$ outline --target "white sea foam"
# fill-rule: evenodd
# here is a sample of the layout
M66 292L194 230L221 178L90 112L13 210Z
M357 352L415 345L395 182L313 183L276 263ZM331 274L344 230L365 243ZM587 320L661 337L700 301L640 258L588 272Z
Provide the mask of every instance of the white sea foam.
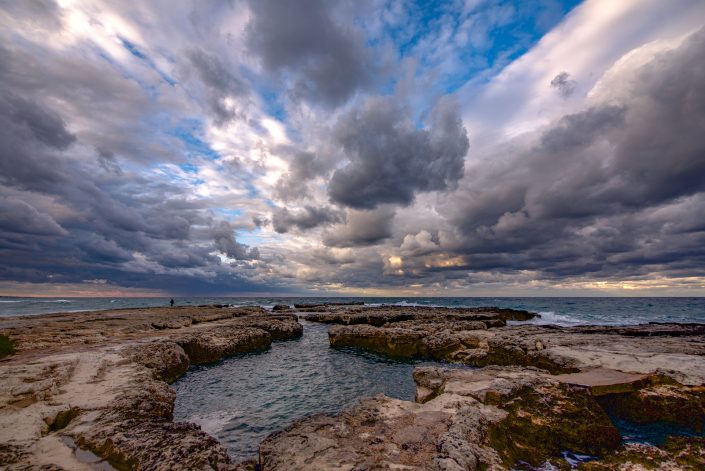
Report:
M508 325L530 324L541 325L549 325L572 326L590 324L586 320L573 317L568 315L558 314L554 311L543 311L538 313L541 317L526 321L509 321Z
M212 435L216 434L224 429L234 416L232 411L215 411L210 413L199 415L194 415L187 418L188 421L198 424L204 431Z
M402 301L391 304L392 306L411 307L442 307L441 305L426 303L424 303L410 302L406 300L402 300Z

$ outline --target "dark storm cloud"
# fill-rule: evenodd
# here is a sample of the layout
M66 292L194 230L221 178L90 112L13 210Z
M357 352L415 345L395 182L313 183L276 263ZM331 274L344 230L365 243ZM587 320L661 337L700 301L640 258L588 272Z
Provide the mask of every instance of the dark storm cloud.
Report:
M574 92L577 85L577 82L571 78L570 74L566 72L561 72L551 80L550 85L552 88L556 89L559 94L562 98L567 98L571 96Z
M66 149L76 139L66 128L64 122L56 112L35 102L20 97L6 89L0 92L0 173L0 182L12 183L32 187L66 180L68 176L61 174L61 165L55 157L57 151Z
M35 208L24 201L0 196L0 234L4 231L12 233L20 234L52 236L64 236L69 233L63 228L48 214L41 213Z
M393 209L389 207L381 207L374 210L364 211L358 211L354 210L348 211L346 223L332 228L325 233L324 232L323 241L326 246L333 247L358 247L378 244L392 235L392 223L395 213Z
M83 235L75 234L76 238L81 241L80 248L86 255L86 260L102 263L118 263L130 261L133 257L130 251L125 249L119 245L113 240L109 240L104 237L97 234L89 233Z
M258 248L250 248L246 245L238 242L235 238L235 229L231 224L226 221L221 221L212 228L212 232L214 239L216 249L227 255L228 257L240 260L252 260L260 258Z
M275 189L276 195L281 199L285 201L292 201L304 198L310 196L309 186L311 180L327 171L329 167L327 163L318 158L313 152L306 152L289 149L281 149L282 153L289 156L288 161L289 171L280 177L276 184Z
M446 208L463 237L461 253L468 254L473 269L531 269L552 276L585 275L622 276L666 270L678 262L682 269L690 270L703 259L703 229L696 223L705 217L701 204L705 187L705 89L701 84L705 82L705 31L700 31L689 38L677 49L659 54L649 63L610 79L630 84L624 87L607 84L610 89L622 90L585 110L562 118L527 149L518 151L515 158L479 171L468 178L459 192L459 198ZM693 229L674 231L674 225Z
M294 2L271 0L252 0L250 4L252 18L247 28L247 42L251 51L261 58L263 66L271 72L287 72L295 75L295 82L292 92L305 98L331 105L341 104L357 90L372 84L376 72L371 51L365 48L363 36L355 27L336 23L332 10L337 4L321 0L306 0Z
M431 114L429 129L419 129L411 120L406 110L402 109L393 98L376 98L368 101L361 109L355 110L342 118L335 126L334 137L343 149L349 160L348 164L334 173L327 189L332 202L358 209L370 209L386 203L408 205L413 201L416 193L443 190L453 187L464 174L464 158L468 150L468 137L459 117L456 105L448 99L440 101Z
M332 208L326 207L305 206L302 210L295 210L291 211L286 208L282 208L275 211L272 216L272 223L276 232L281 233L285 233L294 228L301 230L306 230L321 226L342 222L344 218L341 212Z
M230 70L219 58L200 49L191 49L186 53L190 63L207 89L207 99L218 123L222 124L238 116L238 110L227 106L224 101L227 97L234 97L238 98L246 96L249 92L247 84Z
M182 183L152 176L140 165L177 160L152 135L145 141L155 111L149 105L149 94L100 62L93 63L70 56L47 56L40 61L13 45L0 44L0 238L0 280L79 283L87 279L104 279L119 286L164 289L194 285L193 291L257 289L254 285L233 274L214 252L218 251L238 260L252 261L259 258L258 250L237 242L231 223L213 219L208 200L193 200ZM233 94L240 91L207 56L201 58L201 78L211 89ZM71 125L78 118L80 132L72 132ZM124 168L119 164L122 159L131 161Z

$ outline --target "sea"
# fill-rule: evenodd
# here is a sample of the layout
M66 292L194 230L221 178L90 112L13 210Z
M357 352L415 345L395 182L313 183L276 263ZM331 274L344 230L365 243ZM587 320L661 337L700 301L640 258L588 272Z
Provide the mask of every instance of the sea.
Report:
M438 365L455 368L469 367L417 360L399 361L355 349L333 349L329 345L326 325L303 321L304 333L299 339L274 342L270 348L260 352L236 355L212 364L191 367L185 375L173 384L177 393L174 414L175 420L195 422L226 446L234 462L257 458L258 444L270 434L308 416L320 413L335 414L356 404L360 398L382 394L399 399L413 401L416 388L411 375L414 368L423 365ZM526 323L570 326L591 324L624 325L657 322L705 323L705 297L656 298L508 298L421 298L415 297L381 298L375 297L323 298L270 297L224 298L174 298L176 306L214 304L238 306L258 305L270 309L276 304L290 304L361 301L369 305L433 306L462 307L494 306L527 310L539 313L541 317ZM168 306L170 298L5 298L0 298L0 317L72 311L76 312L123 308ZM644 427L615 420L625 442L661 443L669 433L688 435L689 431L668 429L662 426ZM593 458L570 455L567 460L575 463Z
M193 306L211 304L219 304L235 306L262 306L269 309L276 304L295 304L356 301L371 305L470 307L491 306L528 310L542 315L533 323L565 325L599 324L604 325L628 325L656 322L705 323L705 297L489 297L182 297L174 298L176 306ZM143 307L169 306L170 298L60 298L0 297L0 317L65 312L74 312Z

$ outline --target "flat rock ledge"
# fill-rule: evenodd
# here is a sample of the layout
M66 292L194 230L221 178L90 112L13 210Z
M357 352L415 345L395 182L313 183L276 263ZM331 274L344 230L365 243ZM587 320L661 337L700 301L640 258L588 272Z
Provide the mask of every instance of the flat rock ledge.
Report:
M184 374L190 365L213 362L233 354L267 349L273 340L293 338L302 335L302 326L292 314L271 314L261 308L235 308L201 307L195 308L133 309L97 312L11 318L0 320L0 332L11 342L13 353L0 361L0 468L11 470L87 470L98 469L143 470L209 469L225 470L242 469L232 463L224 447L194 424L173 422L175 392L168 384Z
M267 438L261 445L259 462L265 470L315 469L320 470L506 470L510 469L659 470L700 470L705 468L705 325L652 324L626 327L585 326L572 328L532 325L506 325L506 320L519 320L519 315L490 308L474 310L383 308L337 308L325 313L302 314L307 320L331 324L329 335L331 347L362 349L397 358L426 358L470 365L472 369L421 367L413 371L417 389L415 403L381 396L361 400L358 405L335 416L318 415L299 422ZM670 437L662 447L624 443L611 418L623 419L638 424L666 423L687 429L697 437ZM561 456L563 452L596 457L592 460L572 465ZM531 319L530 312L520 317Z

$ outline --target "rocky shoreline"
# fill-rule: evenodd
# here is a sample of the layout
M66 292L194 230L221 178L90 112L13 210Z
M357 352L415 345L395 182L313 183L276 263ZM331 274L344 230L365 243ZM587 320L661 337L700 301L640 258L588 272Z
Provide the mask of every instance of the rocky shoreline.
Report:
M229 457L221 444L194 424L173 422L174 392L168 384L184 374L190 365L213 362L230 355L266 349L273 341L301 336L302 328L293 314L272 314L261 308L200 308L129 309L99 312L49 315L1 319L0 330L13 344L14 353L0 361L0 459L5 469L85 470L94 469L234 469Z
M466 309L345 305L303 305L292 308L281 305L271 313L263 309L217 307L136 309L9 318L0 320L0 333L7 347L0 365L0 462L7 469L165 469L365 470L382 469L494 470L515 469L571 469L571 464L560 456L565 451L597 458L574 465L585 470L628 469L705 469L705 324L650 324L626 327L556 327L515 323L536 317L530 312L493 308ZM174 391L167 385L185 373L190 365L212 362L233 354L267 349L273 340L293 339L303 332L297 317L328 324L330 344L335 348L358 348L397 358L418 358L465 364L474 368L419 367L413 372L417 388L415 403L382 396L362 399L356 406L335 416L315 415L269 436L260 446L259 463L232 463L224 448L195 424L173 422ZM665 423L690 431L695 437L670 437L663 446L623 445L614 417L639 424Z

